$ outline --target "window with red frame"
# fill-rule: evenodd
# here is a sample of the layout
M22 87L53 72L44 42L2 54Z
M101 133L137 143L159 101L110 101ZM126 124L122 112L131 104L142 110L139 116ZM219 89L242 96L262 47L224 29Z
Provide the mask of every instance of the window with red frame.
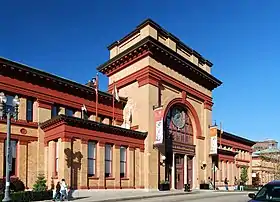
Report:
M105 147L105 177L111 177L112 175L112 145L108 144L106 144Z
M88 142L88 176L91 177L96 175L95 170L96 172L96 143L94 142Z
M127 152L127 148L123 146L121 146L120 149L120 177L123 178L126 176L126 169L127 167L126 168L127 162L126 163L127 156L126 158Z
M12 159L12 163L11 167L10 176L15 176L16 174L16 168L17 164L16 166L17 158L17 141L15 140L11 140L10 149ZM6 142L5 140L4 153L4 171L3 176L6 176Z

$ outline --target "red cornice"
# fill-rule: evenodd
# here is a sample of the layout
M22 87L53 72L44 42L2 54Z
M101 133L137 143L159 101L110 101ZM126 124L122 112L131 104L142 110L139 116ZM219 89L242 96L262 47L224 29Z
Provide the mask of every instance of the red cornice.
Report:
M116 86L117 85L118 89L120 89L134 82L138 81L140 87L146 84L150 84L156 86L158 86L159 81L176 87L182 91L184 91L188 94L192 95L192 96L204 101L209 105L213 105L211 97L180 81L158 70L157 70L151 66L147 66L115 82ZM113 89L113 84L109 84L108 90L110 93Z
M117 135L112 134L99 131L95 131L87 129L75 127L63 124L58 125L58 126L51 129L45 132L45 143L46 143L52 140L57 140L55 139L61 138L63 142L64 141L68 142L72 139L81 139L85 142L86 141L96 141L100 143L100 145L104 145L104 143L109 143L113 144L120 145L120 141L123 145L127 145L129 147L144 149L144 139L139 139L125 136Z
M136 126L131 126L130 130L131 128L131 130L135 130L139 129L139 125L134 125Z
M41 108L47 109L51 110L52 109L52 105L55 103L51 102L37 99L39 100L37 100L38 104L38 107Z
M37 137L24 135L11 134L11 139L19 140L21 142L26 142L37 141L38 139ZM0 132L0 140L5 140L7 136L7 134L2 132Z
M106 74L108 76L110 76L119 71L120 71L125 68L134 63L151 54L151 52L147 50L141 49L137 51L136 51L134 55L127 56L120 60L121 62L118 61L110 65L114 67L114 70L111 71Z
M248 163L251 163L249 162L251 161L247 160L236 158L236 161Z
M235 142L230 140L224 139L222 137L222 145L228 146L233 148L236 149L245 150L243 151L251 152L252 150L252 148L251 147L244 144L238 143L240 142ZM220 143L220 137L218 137L218 143Z
M38 128L38 123L34 122L28 122L24 120L18 120L16 121L12 119L11 121L12 125L25 127L32 128ZM5 123L6 125L7 121L5 120L1 120L0 118L0 123Z
M225 161L234 162L234 157L232 156L224 155L222 154L218 154L218 157L220 161Z
M30 83L1 75L0 76L0 89L13 93L22 95L24 96L37 98L39 101L43 101L45 103L55 103L70 107L76 109L80 109L83 104L85 104L89 112L95 114L95 101L93 101L62 92L47 88ZM98 105L98 110L99 114L109 117L113 116L112 115L112 106L111 101L104 98ZM123 121L122 103L115 103L115 116L118 121Z
M212 107L214 103L208 100L207 99L204 103L204 109L207 109L212 111Z

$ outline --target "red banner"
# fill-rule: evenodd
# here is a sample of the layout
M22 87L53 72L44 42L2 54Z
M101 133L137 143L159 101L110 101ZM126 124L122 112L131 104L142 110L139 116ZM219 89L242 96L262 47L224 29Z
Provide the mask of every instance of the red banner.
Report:
M154 112L155 128L155 140L154 144L162 144L163 142L163 120L164 112L162 108L162 107L155 109Z

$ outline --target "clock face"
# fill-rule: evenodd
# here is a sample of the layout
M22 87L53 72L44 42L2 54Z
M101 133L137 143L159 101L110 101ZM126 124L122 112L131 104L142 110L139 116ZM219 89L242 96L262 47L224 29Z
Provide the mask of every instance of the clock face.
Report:
M177 108L175 108L172 110L171 117L172 121L175 126L179 129L183 128L185 125L185 112L181 109Z

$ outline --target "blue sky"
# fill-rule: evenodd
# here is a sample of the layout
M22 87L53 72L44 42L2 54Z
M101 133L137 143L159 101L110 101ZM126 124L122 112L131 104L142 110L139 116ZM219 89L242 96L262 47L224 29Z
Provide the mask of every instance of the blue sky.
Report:
M96 73L96 67L108 60L109 54L106 46L133 30L145 18L151 18L208 59L214 64L212 71L215 76L223 81L223 85L214 91L214 97L213 120L222 121L225 130L232 132L238 135L257 140L272 138L280 140L278 131L280 108L280 95L278 90L280 69L279 64L280 31L279 27L280 11L279 13L280 2L275 0L265 1L244 0L228 1L198 1L181 0L173 1L157 1L145 0L132 2L128 0L110 1L93 1L89 0L81 1L64 0L34 1L18 1L1 1L0 24L0 55L79 82L84 83ZM106 91L108 81L103 75L101 76L101 89Z

